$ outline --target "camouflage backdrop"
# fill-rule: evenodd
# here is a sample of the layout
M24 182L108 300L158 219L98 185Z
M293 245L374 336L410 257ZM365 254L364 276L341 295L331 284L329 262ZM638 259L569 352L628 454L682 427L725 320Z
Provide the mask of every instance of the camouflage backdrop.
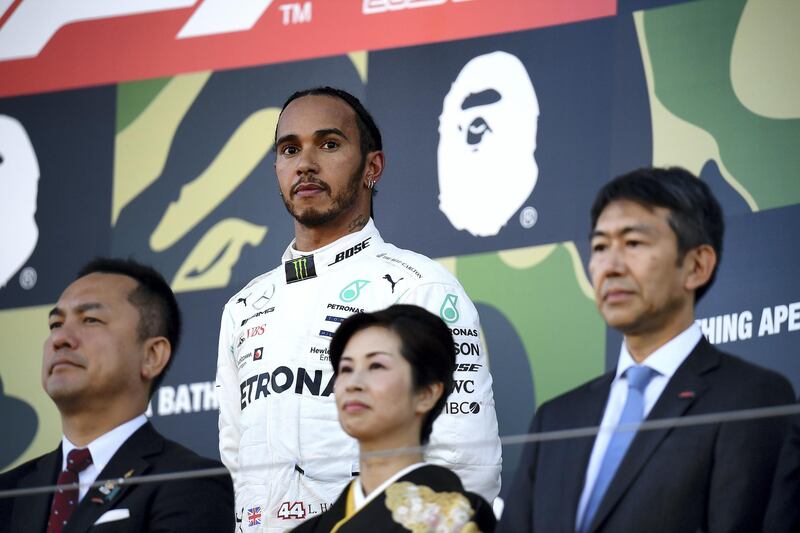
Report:
M796 278L800 256L800 61L800 4L764 0L642 1L578 0L544 4L517 0L317 0L293 3L166 0L104 2L94 7L52 7L44 0L0 3L0 363L0 409L6 429L0 451L0 468L8 468L53 448L61 436L57 412L40 387L41 347L47 333L47 313L81 265L95 255L132 256L157 267L170 280L185 314L186 336L173 368L150 406L158 430L208 456L217 455L215 372L219 316L226 299L253 277L276 266L294 227L279 198L273 171L273 134L281 102L295 89L323 84L342 87L362 98L384 132L387 167L375 204L376 222L386 240L436 258L459 277L480 311L491 361L501 436L524 433L536 405L615 365L621 337L607 330L595 309L587 274L589 205L599 186L615 175L643 165L681 165L698 174L716 192L727 214L728 232L716 286L697 308L701 326L711 343L784 373L800 391L800 281ZM504 482L513 473L519 449L504 449Z

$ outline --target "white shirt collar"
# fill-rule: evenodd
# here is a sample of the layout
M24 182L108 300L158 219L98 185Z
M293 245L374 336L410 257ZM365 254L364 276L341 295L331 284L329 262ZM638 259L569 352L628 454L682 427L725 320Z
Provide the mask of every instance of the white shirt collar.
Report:
M147 422L146 416L142 414L120 425L108 432L95 439L86 446L89 448L92 458L92 463L96 468L98 473L102 471L117 451L128 438L142 426ZM71 450L78 448L66 436L62 436L62 470L66 469L67 456Z
M339 262L336 257L339 252L346 252L348 249L365 240L371 237L371 240L368 246L376 244L382 239L372 219L370 218L367 224L359 231L345 235L333 242L327 245L312 251L302 252L295 249L296 239L293 239L285 251L282 257L282 261L284 262L301 257L313 255L316 270L318 274L330 266Z
M660 347L648 356L643 363L668 379L672 377L676 371L692 351L702 337L702 332L697 323L693 322L690 326L678 335ZM626 342L622 342L616 373L616 379L620 379L628 368L637 364L627 349Z

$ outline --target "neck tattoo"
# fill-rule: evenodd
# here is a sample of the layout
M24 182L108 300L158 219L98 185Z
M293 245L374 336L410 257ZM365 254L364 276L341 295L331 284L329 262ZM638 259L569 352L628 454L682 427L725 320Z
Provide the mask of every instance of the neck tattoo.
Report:
M363 228L367 224L369 220L368 216L363 215L359 215L349 224L348 229L350 233L356 232Z

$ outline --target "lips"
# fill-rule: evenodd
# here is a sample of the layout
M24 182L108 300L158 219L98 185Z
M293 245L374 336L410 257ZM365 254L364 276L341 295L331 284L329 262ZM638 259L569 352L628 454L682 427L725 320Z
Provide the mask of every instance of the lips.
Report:
M603 297L603 301L610 303L620 302L628 299L634 292L625 289L613 288L615 289L610 289L604 292Z
M326 185L322 182L310 181L302 181L295 185L292 190L292 195L301 197L312 196L326 191L327 189Z
M347 413L357 413L362 412L370 408L367 405L361 402L352 400L354 401L345 401L342 406L342 410Z
M51 374L60 368L68 368L70 367L83 368L83 365L78 362L75 358L60 355L53 360L50 366L49 373Z

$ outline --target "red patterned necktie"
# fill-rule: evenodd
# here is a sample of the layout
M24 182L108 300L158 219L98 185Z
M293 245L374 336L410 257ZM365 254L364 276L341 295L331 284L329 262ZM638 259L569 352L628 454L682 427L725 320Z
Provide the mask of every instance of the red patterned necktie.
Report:
M61 533L68 520L78 503L79 493L79 488L60 488L55 491L47 529L47 533ZM57 485L76 484L79 480L79 473L89 466L93 462L89 449L74 449L68 453L66 469L59 474Z

